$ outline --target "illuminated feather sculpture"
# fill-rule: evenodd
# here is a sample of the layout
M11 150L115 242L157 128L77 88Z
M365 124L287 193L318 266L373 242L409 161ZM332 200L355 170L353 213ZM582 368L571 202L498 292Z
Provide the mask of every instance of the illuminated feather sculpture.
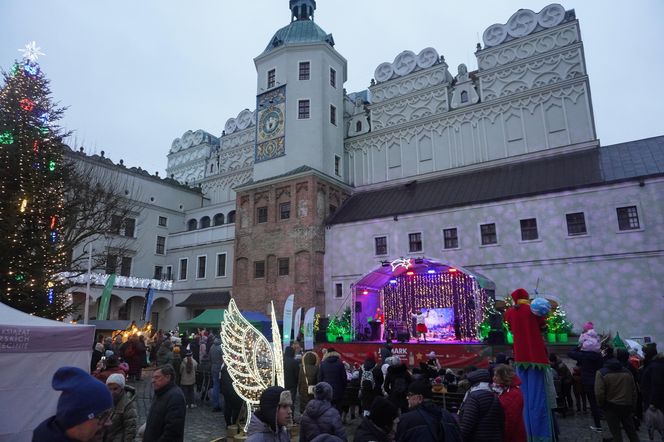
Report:
M261 393L270 386L275 385L284 386L283 359L280 336L273 304L272 305L272 330L274 346L270 344L263 334L254 327L241 313L235 303L234 299L231 299L221 324L221 344L223 352L223 359L233 383L233 387L236 392L247 404L247 426L251 415L259 403Z

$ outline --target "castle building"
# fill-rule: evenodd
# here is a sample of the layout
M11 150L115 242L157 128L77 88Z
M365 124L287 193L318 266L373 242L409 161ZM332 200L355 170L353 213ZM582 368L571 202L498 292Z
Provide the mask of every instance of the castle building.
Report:
M290 0L291 21L268 40L264 51L254 58L257 75L255 109L244 109L228 120L219 138L202 130L189 131L173 141L168 157L167 176L200 189L202 195L196 208L187 205L166 238L165 266L171 268L172 288L167 327L210 306L223 306L232 295L242 309L264 311L271 299L280 313L287 295L296 294L296 306L315 307L324 314L336 314L351 304L359 282L388 262L401 257L433 259L483 275L497 299L522 286L559 301L577 327L591 319L600 331L619 331L622 336L664 338L662 294L664 259L664 136L602 147L597 139L580 27L574 11L552 3L538 12L521 8L503 22L488 26L475 53L478 69L472 72L462 63L453 70L435 47L397 53L393 61L377 65L368 90L346 92L347 61L335 48L334 38L315 23L315 0ZM361 289L380 290L380 286L363 285Z

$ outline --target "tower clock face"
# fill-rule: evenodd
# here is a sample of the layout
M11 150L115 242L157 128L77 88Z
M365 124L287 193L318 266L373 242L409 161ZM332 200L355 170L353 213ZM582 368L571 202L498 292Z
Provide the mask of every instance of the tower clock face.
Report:
M260 134L261 138L268 139L278 135L283 130L284 120L283 113L279 107L273 106L262 113L259 124Z

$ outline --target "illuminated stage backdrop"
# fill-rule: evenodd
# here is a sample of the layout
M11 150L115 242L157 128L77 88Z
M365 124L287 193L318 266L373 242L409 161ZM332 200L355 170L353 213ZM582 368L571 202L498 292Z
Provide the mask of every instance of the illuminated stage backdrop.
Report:
M459 271L454 273L448 272L425 274L403 275L395 277L381 291L384 303L385 321L401 321L408 325L410 330L412 322L412 313L423 309L453 308L455 321L462 341L474 341L479 340L477 328L482 319L482 308L486 301L486 293L471 276Z

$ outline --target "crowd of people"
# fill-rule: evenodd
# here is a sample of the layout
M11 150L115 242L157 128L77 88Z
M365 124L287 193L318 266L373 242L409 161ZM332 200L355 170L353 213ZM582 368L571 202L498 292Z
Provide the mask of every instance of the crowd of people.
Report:
M299 442L348 440L348 423L358 419L353 441L525 442L528 438L524 424L524 399L511 358L499 353L487 369L471 367L461 370L443 367L433 350L417 367L410 367L398 356L392 355L390 343L367 354L362 364L349 364L332 346L322 350L322 355L313 351L303 352L299 341L284 350L284 387L270 387L261 394L259 408L249 418L247 442L287 441L295 404L299 412ZM178 441L184 440L186 410L208 401L213 412L223 412L226 425L236 424L243 402L232 388L232 381L224 362L219 337L206 331L179 338L160 331L151 337L133 336L125 341L100 338L95 345L90 375L74 367L63 367L53 376L52 387L61 392L56 415L41 423L34 432L35 441ZM567 361L553 353L549 355L550 367L558 400L554 410L561 416L590 410L591 430L601 432L603 419L614 441L622 441L622 428L631 442L638 441L638 425L646 425L650 431L661 429L664 409L664 355L658 354L655 344L645 345L642 358L633 352L604 345L589 322L579 340L579 347L567 354ZM152 365L153 399L144 424L139 426L135 389L130 383L141 379L141 370ZM450 394L460 398L458 407L443 406L439 398Z

